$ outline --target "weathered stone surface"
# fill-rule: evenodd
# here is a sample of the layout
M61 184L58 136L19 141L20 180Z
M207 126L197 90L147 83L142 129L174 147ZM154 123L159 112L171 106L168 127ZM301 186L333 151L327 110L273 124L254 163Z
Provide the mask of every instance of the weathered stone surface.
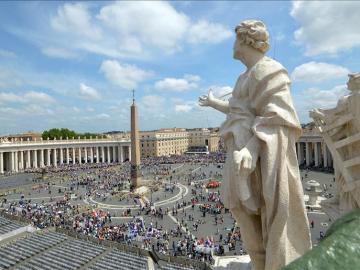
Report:
M317 128L323 138L333 157L335 166L335 178L338 189L336 196L329 201L324 203L324 208L338 209L340 214L344 214L356 208L360 208L360 181L359 177L360 173L360 73L349 74L349 78L347 85L351 93L340 98L335 108L327 109L315 109L310 112L310 117L313 118Z
M264 23L256 20L248 20L243 22L235 28L236 36L233 55L235 59L240 60L246 67L246 71L240 75L231 94L230 100L225 101L214 97L210 90L208 95L199 97L199 105L204 106L209 106L225 114L226 118L220 129L220 133L224 140L225 146L228 154L224 168L224 178L221 195L225 206L230 210L238 225L247 251L250 257L253 270L277 270L305 253L311 247L309 227L304 204L304 197L299 172L295 143L301 134L302 130L292 100L290 92L290 81L287 71L281 64L265 55L269 47L269 34Z

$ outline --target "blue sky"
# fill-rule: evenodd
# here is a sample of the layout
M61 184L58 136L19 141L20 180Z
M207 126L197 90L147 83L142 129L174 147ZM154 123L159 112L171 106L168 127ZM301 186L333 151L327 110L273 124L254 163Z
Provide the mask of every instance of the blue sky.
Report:
M168 127L196 127L219 126L224 119L223 115L208 108L202 108L197 105L198 96L204 94L211 88L218 96L231 90L239 74L244 71L244 65L232 58L232 50L235 37L233 29L241 21L247 19L261 19L268 26L271 37L271 48L267 55L275 58L287 68L292 79L292 94L301 122L309 122L308 110L315 107L333 107L340 96L346 93L347 73L359 71L360 57L360 31L358 26L360 15L360 2L314 2L261 1L217 2L213 1L181 2L141 2L137 1L111 2L0 2L0 134L40 131L54 127L66 127L79 131L100 132L114 130L130 130L129 107L131 103L131 89L136 89L136 98L140 113L140 129L147 130Z

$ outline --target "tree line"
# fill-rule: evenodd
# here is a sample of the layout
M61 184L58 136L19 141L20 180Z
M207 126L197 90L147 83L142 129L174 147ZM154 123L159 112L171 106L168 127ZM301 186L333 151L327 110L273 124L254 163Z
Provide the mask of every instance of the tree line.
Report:
M63 139L67 139L65 138L71 139L73 138L78 139L79 137L82 139L87 139L94 138L97 136L99 138L106 138L106 135L102 134L92 133L87 132L85 133L78 133L74 131L67 128L63 128L59 129L57 128L53 128L49 130L45 130L42 134L42 136L43 140L47 140L48 137L51 141L52 140L56 138L57 140L62 138Z

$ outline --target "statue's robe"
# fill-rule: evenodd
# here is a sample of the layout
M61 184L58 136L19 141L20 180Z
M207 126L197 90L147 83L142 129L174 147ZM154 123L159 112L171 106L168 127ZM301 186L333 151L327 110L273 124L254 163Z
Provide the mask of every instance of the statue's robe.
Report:
M257 213L249 212L246 206L240 204L237 208L231 205L233 214L239 224L242 236L246 247L252 260L264 261L264 269L269 270L277 270L303 254L311 248L310 231L304 201L303 189L301 184L296 152L295 144L302 131L293 103L290 93L290 80L286 70L282 65L267 57L265 57L249 70L246 84L250 109L255 113L251 131L259 139L260 147L259 153L254 153L254 156L259 156L257 167L251 176L252 194L254 201L259 202L259 207ZM231 197L231 191L224 192L225 197ZM261 269L261 261L254 269ZM224 198L228 205L231 198ZM237 136L234 131L235 142ZM231 172L230 176L235 177ZM237 131L241 134L241 130Z

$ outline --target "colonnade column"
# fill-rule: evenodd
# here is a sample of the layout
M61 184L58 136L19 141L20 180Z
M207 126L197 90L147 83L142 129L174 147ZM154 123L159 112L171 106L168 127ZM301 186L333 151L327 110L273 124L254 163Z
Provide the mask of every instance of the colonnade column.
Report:
M69 148L66 148L66 164L67 164L71 163L68 161L70 160L69 157Z
M39 167L37 165L37 150L33 150L33 167L35 168Z
M40 152L40 167L43 168L44 166L44 149L41 149Z
M3 174L4 172L3 157L3 152L0 152L0 174Z
M18 172L18 153L16 150L14 153L14 171L17 172Z
M322 143L323 159L323 167L326 167L324 168L328 167L328 158L327 151L327 147L326 143Z
M24 151L20 151L20 168L18 169L23 170L24 168Z
M50 166L51 164L51 149L47 149L47 166Z
M131 160L131 146L129 146L128 149L128 158L130 162Z
M90 163L93 163L94 161L94 156L93 147L90 147Z
M62 148L58 149L60 150L60 164L63 164L63 158L64 160L63 151L65 149Z
M101 148L101 155L102 161L104 164L105 160L105 153L103 145Z
M316 142L312 144L314 145L314 150L315 166L318 167L319 165L319 156L318 147L318 143Z
M84 155L85 163L87 163L88 156L87 151L87 147L85 147L84 150Z
M112 146L112 162L115 163L116 161L116 150L115 146Z
M31 167L30 158L30 150L27 150L27 155L26 168L30 168Z
M118 162L121 163L123 162L123 159L122 146L118 146Z
M99 148L100 147L96 146L96 163L99 163L100 161L99 152Z
M110 157L110 148L111 147L107 146L107 163L110 163L111 162Z
M301 142L297 142L297 153L298 165L301 165L303 162L303 154L301 144Z
M76 162L76 157L75 148L72 148L72 164L75 164Z
M14 152L11 152L11 171L13 172L15 170L14 163L15 162L14 159Z
M310 146L309 144L311 143L307 142L305 143L306 151L306 166L310 166Z
M56 149L57 151L56 147L54 150L53 148L53 166L56 167L57 167L57 153Z
M81 147L79 147L78 150L78 154L79 164L83 163L82 162L82 158L81 153L82 155L81 151Z

